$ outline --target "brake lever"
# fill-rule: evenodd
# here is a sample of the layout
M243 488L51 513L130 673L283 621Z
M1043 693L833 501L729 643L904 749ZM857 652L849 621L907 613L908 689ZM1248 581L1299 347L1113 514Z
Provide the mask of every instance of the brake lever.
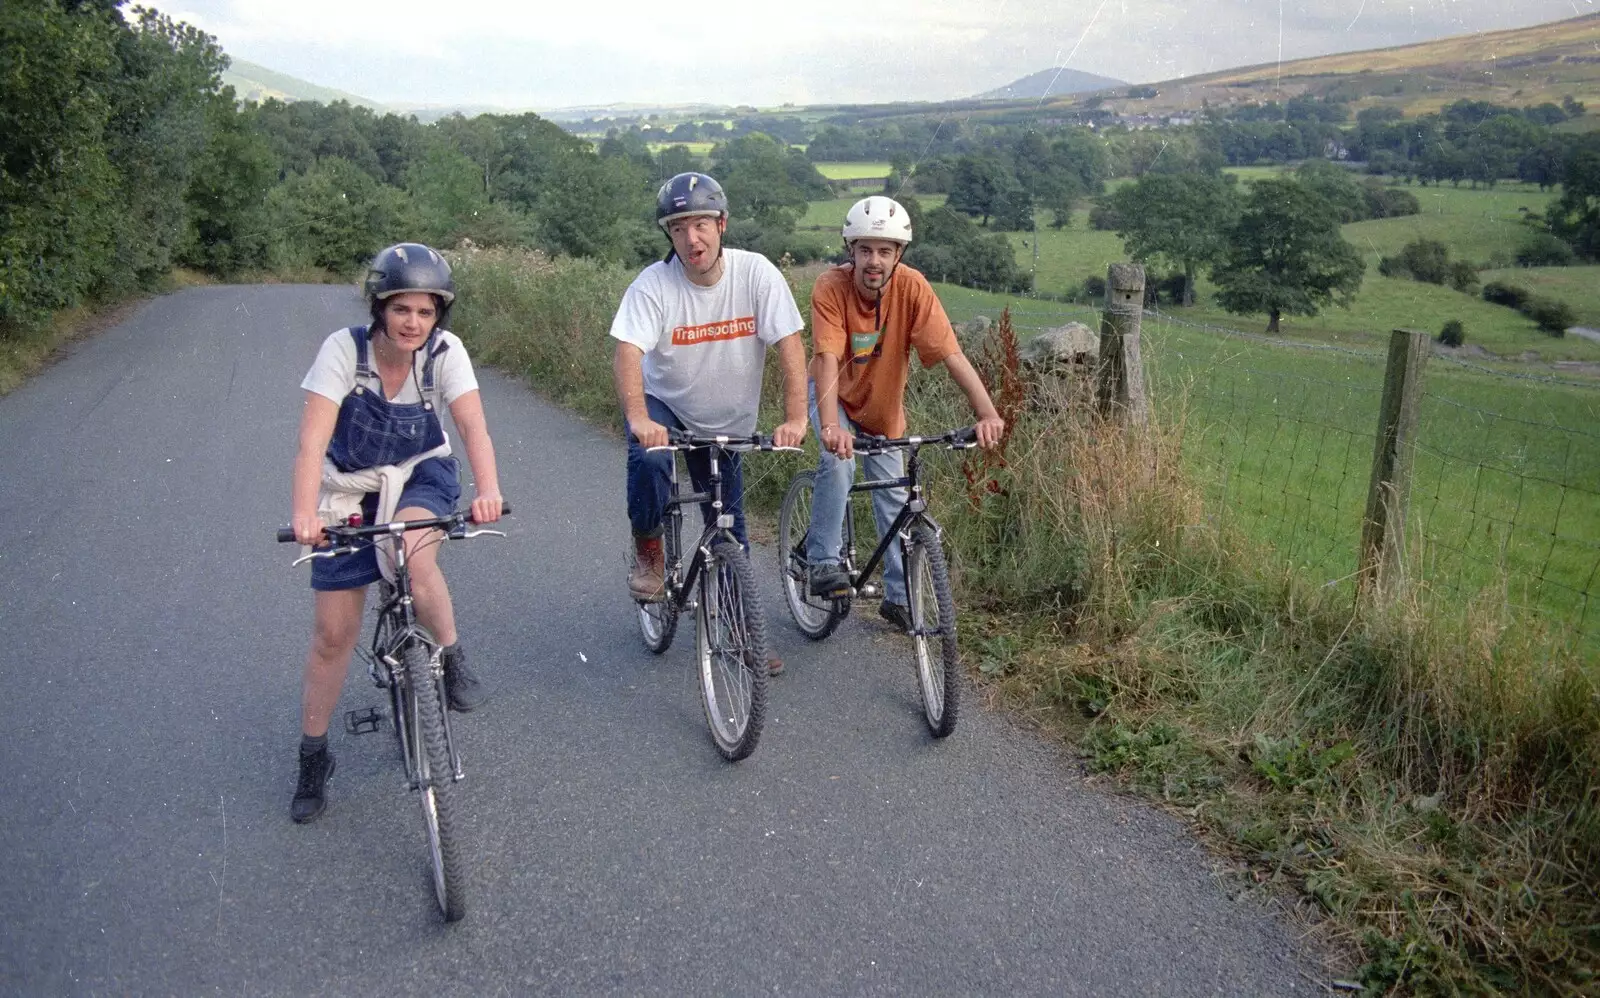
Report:
M340 548L331 548L324 550L314 550L292 561L291 567L296 567L312 559L338 557L353 553L357 550L353 545Z
M500 530L487 528L476 528L468 530L461 535L463 539L469 539L485 535L502 537L503 538L508 536L506 532Z

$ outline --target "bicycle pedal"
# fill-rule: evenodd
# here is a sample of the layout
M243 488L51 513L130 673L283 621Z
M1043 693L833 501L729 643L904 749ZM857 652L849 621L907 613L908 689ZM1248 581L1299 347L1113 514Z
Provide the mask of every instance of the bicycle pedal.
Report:
M863 583L857 590L857 594L862 598L866 599L879 598L882 594L880 588L876 583Z
M386 714L378 707L369 707L364 709L347 711L345 715L345 721L347 732L354 735L376 732L386 719Z

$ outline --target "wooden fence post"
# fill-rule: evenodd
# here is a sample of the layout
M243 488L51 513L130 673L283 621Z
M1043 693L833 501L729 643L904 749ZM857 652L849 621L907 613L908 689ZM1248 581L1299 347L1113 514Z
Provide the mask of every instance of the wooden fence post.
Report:
M1141 427L1148 424L1149 407L1144 382L1140 341L1145 282L1145 269L1141 264L1115 263L1108 267L1106 307L1102 317L1097 377L1097 399L1101 414Z
M1392 592L1402 578L1405 557L1404 534L1424 365L1430 351L1430 336L1427 332L1397 329L1392 332L1361 546L1358 585L1360 591Z

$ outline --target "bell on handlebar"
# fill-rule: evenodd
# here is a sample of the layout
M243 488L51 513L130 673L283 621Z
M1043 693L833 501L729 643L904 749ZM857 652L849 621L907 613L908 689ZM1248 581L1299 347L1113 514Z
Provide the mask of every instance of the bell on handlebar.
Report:
M363 526L364 519L362 513L351 513L346 519L345 525L354 528Z

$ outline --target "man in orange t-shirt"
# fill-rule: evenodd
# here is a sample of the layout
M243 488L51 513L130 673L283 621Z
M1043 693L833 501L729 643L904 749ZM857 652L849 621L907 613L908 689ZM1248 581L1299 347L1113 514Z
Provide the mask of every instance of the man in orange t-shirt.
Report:
M907 432L903 402L913 348L925 369L941 362L973 406L979 446L994 446L1005 427L976 371L963 354L944 309L923 274L899 262L913 235L905 209L891 198L875 195L857 202L849 211L842 231L850 261L819 276L812 291L811 415L822 443L807 542L811 593L821 596L848 587L851 582L840 563L843 519L855 470L853 439L855 431L900 438ZM910 628L902 552L892 544L885 557L885 598L879 613L902 631ZM907 497L905 488L873 490L874 515L880 535L889 528ZM900 478L904 473L901 452L863 456L869 480Z

